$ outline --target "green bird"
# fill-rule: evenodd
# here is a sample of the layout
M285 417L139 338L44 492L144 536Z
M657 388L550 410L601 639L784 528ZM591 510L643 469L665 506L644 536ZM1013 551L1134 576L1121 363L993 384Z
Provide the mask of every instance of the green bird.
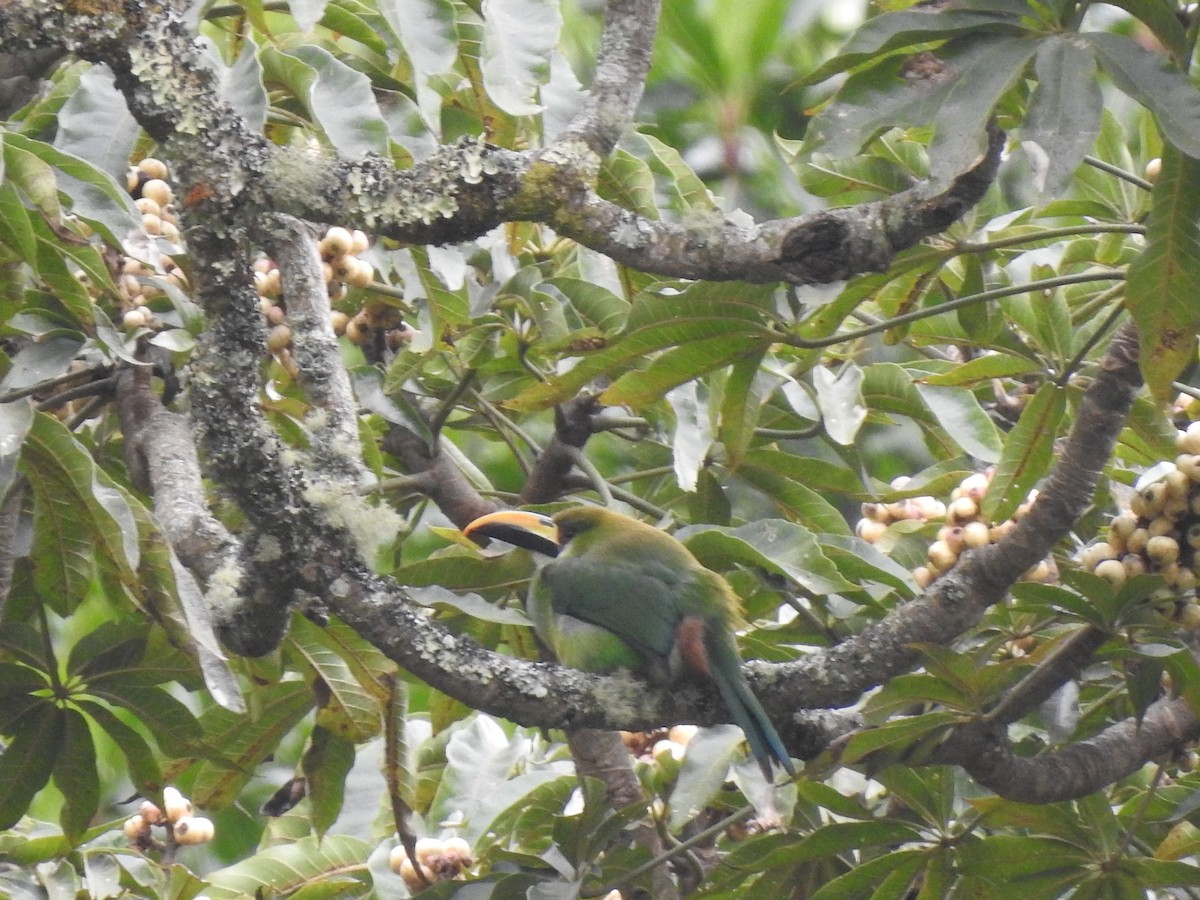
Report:
M713 681L737 724L741 727L767 780L773 782L773 761L792 776L796 772L781 739L742 674L733 631L740 622L737 596L721 576L705 568L679 541L652 526L607 509L591 506L570 508L551 517L523 511L501 511L478 518L463 530L471 538L493 537L553 558L534 574L526 607L538 636L562 664L589 672L610 672L623 667L643 674L657 683L665 683L687 672Z

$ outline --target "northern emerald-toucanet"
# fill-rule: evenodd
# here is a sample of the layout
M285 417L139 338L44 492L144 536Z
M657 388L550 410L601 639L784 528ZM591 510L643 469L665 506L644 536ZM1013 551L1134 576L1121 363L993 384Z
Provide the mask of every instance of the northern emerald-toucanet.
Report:
M795 769L774 727L743 677L733 631L739 622L738 598L723 577L705 567L674 537L630 517L599 507L575 507L550 516L520 511L501 511L478 518L463 530L468 536L497 538L553 558L534 574L526 608L540 639L564 665L590 672L607 672L626 667L662 684L685 672L712 679L770 782L773 762L794 776Z

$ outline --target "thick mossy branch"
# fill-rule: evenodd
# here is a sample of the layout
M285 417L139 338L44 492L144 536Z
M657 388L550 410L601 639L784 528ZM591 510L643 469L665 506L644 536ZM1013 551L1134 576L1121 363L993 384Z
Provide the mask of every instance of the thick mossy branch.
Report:
M110 66L135 118L162 147L182 190L184 225L214 230L280 213L317 221L335 221L415 245L471 240L503 223L523 220L549 224L560 233L636 269L665 275L724 281L822 283L885 268L896 251L946 227L978 200L994 176L1002 140L997 131L983 160L937 195L921 187L879 203L760 224L735 224L714 213L677 224L648 219L599 198L593 191L602 157L633 118L647 62L658 6L648 0L615 0L609 5L594 94L560 140L543 149L518 152L467 139L442 147L408 170L398 170L391 160L376 156L350 161L292 146L275 146L256 133L220 98L215 80L181 14L167 5L128 3L120 16L107 4L90 4L83 13L44 0L12 0L0 6L0 52L53 46Z

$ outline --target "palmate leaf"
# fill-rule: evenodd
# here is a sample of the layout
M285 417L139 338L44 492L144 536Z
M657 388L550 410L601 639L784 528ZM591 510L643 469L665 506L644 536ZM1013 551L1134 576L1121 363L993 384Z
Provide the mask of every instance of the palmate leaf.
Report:
M544 108L533 99L537 87L549 77L549 55L557 44L562 18L558 3L553 0L483 0L482 9L484 18L482 52L480 63L484 87L492 101L502 110L512 116L534 115Z
M341 812L345 799L346 777L354 763L355 755L355 743L326 729L318 723L313 728L302 759L302 767L308 788L308 794L317 835L323 836Z
M43 214L53 221L58 219L61 211L58 190L62 191L72 198L74 211L96 225L103 237L112 244L119 244L118 238L139 221L130 196L111 175L81 158L43 142L19 134L7 133L3 135L5 163L9 170L7 174ZM62 184L58 183L56 172L69 176Z
M983 840L963 845L956 854L959 873L972 885L1005 885L1006 892L1015 883L1020 884L1023 896L1040 897L1063 897L1071 887L1080 884L1088 873L1092 861L1079 847L1069 842L1046 836L991 835Z
M655 192L655 180L649 164L626 150L617 147L602 164L597 186L599 196L656 221L659 217Z
M734 564L750 565L787 578L811 592L820 595L854 589L854 585L844 579L823 553L812 531L792 522L766 519L733 528L713 526L698 526L681 531L679 537L706 566L720 570L731 568Z
M292 53L285 53L272 46L266 46L259 52L265 79L285 84L295 97L307 106L314 122L320 126L337 151L352 159L371 152L387 153L388 132L373 93L369 79L323 49L312 45L296 47Z
M937 131L930 147L931 171L936 177L951 177L966 168L982 153L986 139L983 126L1000 96L1021 76L1026 62L1038 49L1038 39L986 33L974 33L950 42L938 51L936 69L920 77L907 75L906 59L889 59L849 78L831 104L811 121L806 144L808 152L820 151L835 157L853 155L869 140L889 127L925 126L934 122Z
M811 895L812 900L840 900L848 897L879 898L903 896L907 887L911 884L925 864L927 855L924 850L906 849L892 852L880 857L863 862L853 868L850 872L824 884L819 890ZM899 880L900 884L874 893L872 889L891 879Z
M61 749L55 763L53 777L55 786L64 795L64 804L60 813L60 824L67 839L73 842L79 841L98 808L100 795L100 785L95 747L86 718L73 708L63 709L64 733Z
M1126 302L1139 329L1142 373L1150 390L1160 401L1173 395L1171 384L1183 369L1196 358L1196 335L1200 327L1200 306L1195 301L1195 285L1200 282L1200 194L1194 188L1200 178L1200 160L1185 155L1174 147L1165 145L1162 158L1162 170L1155 187L1147 226L1146 247L1130 267L1126 287Z
M411 82L416 94L417 106L424 121L435 134L440 134L440 118L441 96L431 83L433 79L452 69L456 56L450 3L440 0L380 0L377 6L395 38L407 57L412 70Z
M820 493L807 485L806 471L808 460L778 451L755 450L749 453L738 470L738 477L759 490L778 506L784 516L818 533L851 534L843 515Z
M0 832L12 827L25 813L34 796L47 782L51 776L67 730L66 712L50 703L41 703L22 718L12 740L0 756Z
M136 584L136 525L122 496L65 427L48 414L37 413L22 449L21 468L26 473L34 498L34 559L41 563L35 566L35 581L41 595L63 614L73 608L89 590L97 559L117 574L123 584L131 587Z

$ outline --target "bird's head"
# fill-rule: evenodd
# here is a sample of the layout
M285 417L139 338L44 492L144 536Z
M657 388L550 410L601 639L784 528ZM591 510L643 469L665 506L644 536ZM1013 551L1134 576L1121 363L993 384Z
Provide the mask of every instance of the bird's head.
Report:
M621 518L618 514L599 507L581 506L561 511L552 517L543 514L516 510L504 510L485 515L474 520L463 529L463 533L474 540L492 537L552 558L560 555L575 537L585 533L603 529L607 525L613 525Z

